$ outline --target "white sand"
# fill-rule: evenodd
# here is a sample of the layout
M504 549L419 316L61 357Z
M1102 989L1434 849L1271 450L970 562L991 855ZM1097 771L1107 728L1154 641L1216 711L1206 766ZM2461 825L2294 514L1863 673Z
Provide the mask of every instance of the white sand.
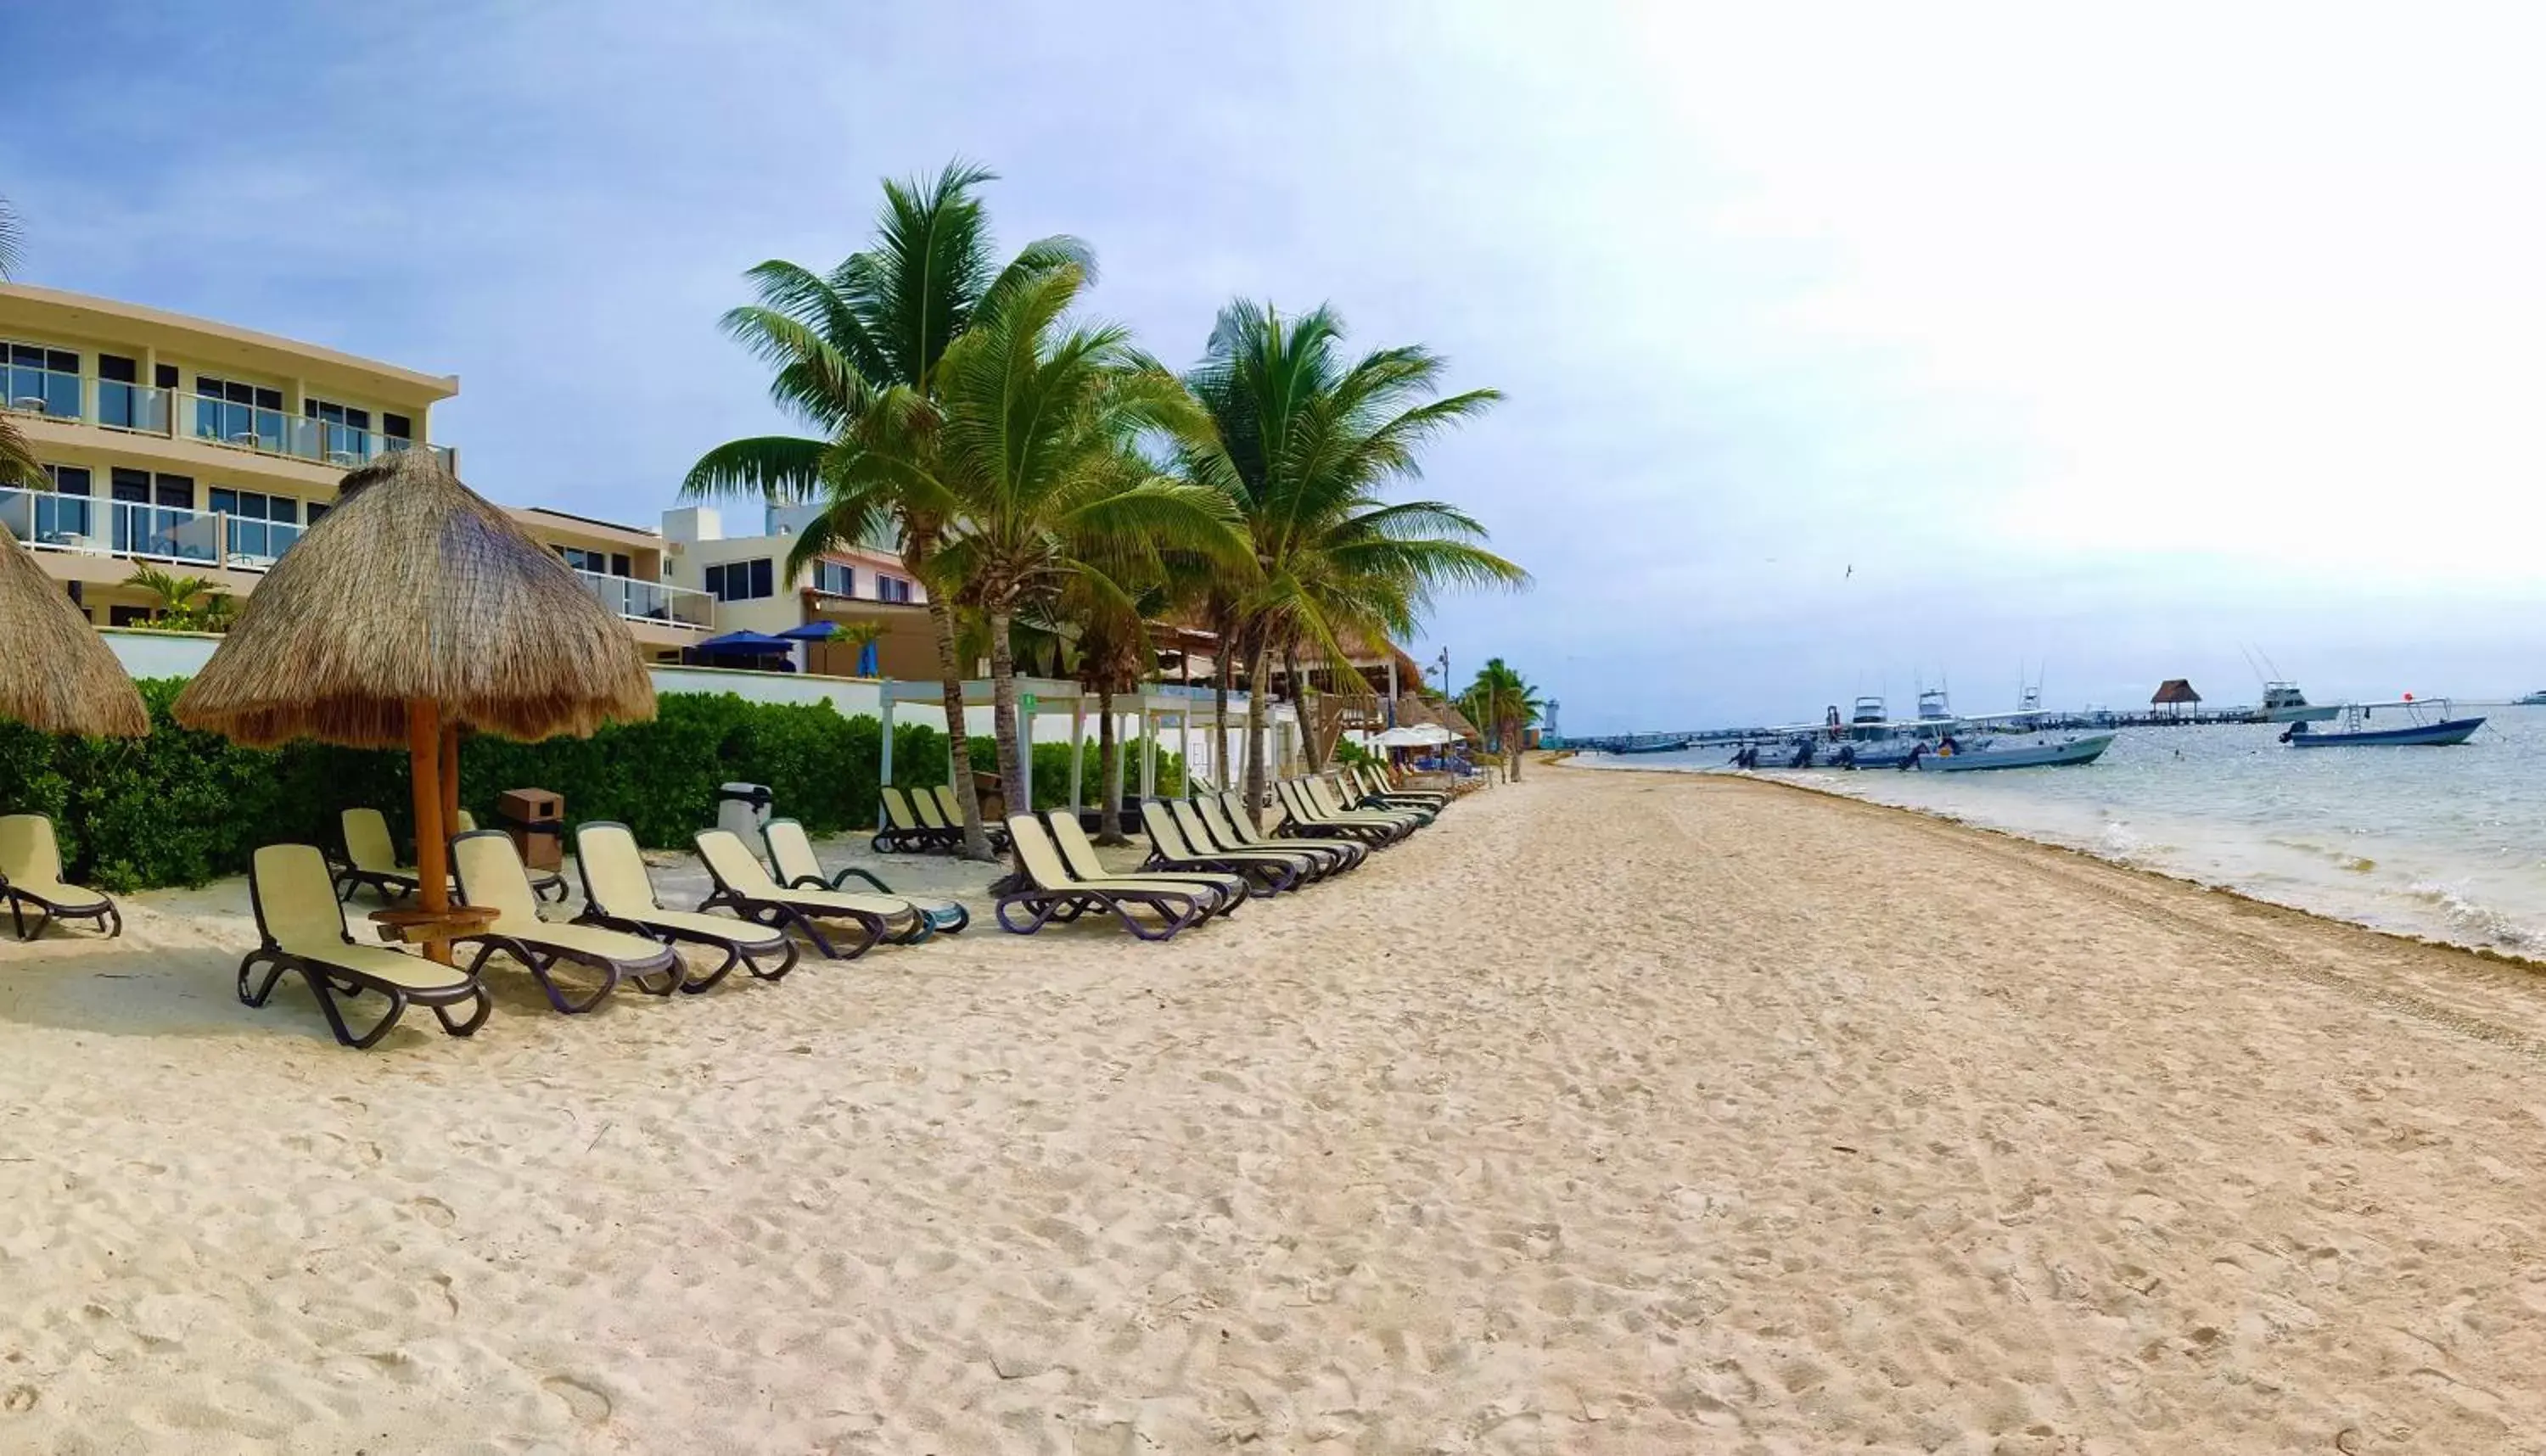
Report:
M135 898L127 939L0 947L0 1451L366 1452L2478 1452L2535 1450L2546 1437L2546 977L2267 909L1908 815L1752 785L1562 771L1473 799L1360 875L1155 947L1089 924L1024 939L994 930L667 1002L627 994L592 1017L558 1017L510 970L485 1031L457 1043L422 1024L365 1055L336 1048L297 982L260 1013L235 1003L231 969L252 938L239 885Z

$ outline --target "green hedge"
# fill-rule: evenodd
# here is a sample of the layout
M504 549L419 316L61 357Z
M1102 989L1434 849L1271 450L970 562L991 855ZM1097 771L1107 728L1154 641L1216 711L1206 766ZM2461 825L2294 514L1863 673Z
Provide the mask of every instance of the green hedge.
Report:
M184 680L156 679L139 684L153 721L150 736L129 741L47 735L0 722L0 813L39 812L53 817L72 878L115 891L199 883L244 871L255 847L276 841L337 845L339 810L359 804L382 808L402 842L411 836L407 765L403 752L347 749L305 742L260 751L176 726L168 711ZM491 824L496 795L507 788L536 787L560 795L570 820L620 819L648 847L682 847L715 816L717 786L728 780L768 784L780 810L818 835L865 828L877 823L880 725L874 717L844 718L828 705L758 705L731 694L664 694L654 722L605 728L591 738L526 743L471 737L462 750L462 804ZM894 781L918 787L947 781L945 734L921 724L895 727ZM1053 808L1067 799L1068 745L1036 745L1036 807ZM1160 792L1182 792L1181 756L1160 752ZM1097 798L1096 744L1085 744L1085 795ZM985 734L971 742L976 765L990 771L995 749ZM1129 758L1126 783L1138 790L1138 758Z

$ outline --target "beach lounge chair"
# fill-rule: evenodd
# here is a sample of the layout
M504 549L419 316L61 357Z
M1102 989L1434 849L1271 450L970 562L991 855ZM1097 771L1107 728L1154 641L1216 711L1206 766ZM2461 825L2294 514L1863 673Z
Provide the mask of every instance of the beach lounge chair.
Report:
M920 801L932 807L956 845L961 846L964 833L963 811L952 785L937 785L932 788L913 791ZM999 853L1008 853L1012 847L1007 828L994 822L984 822L984 831L989 847Z
M1290 866L1299 885L1314 883L1331 874L1340 861L1302 840L1290 844L1253 847L1221 843L1204 820L1197 803L1179 799L1160 802L1185 844L1199 856L1231 855L1271 860Z
M335 877L340 900L349 900L356 888L370 887L385 904L412 895L420 888L416 869L399 864L384 815L375 808L350 808L339 813L345 855Z
M358 944L350 936L329 865L317 847L283 843L259 848L252 857L251 901L262 944L240 962L236 987L242 1003L262 1008L285 973L298 974L309 986L339 1043L355 1049L368 1049L388 1034L410 1004L430 1007L448 1035L467 1038L484 1023L492 1007L474 967L463 970L387 947ZM387 1010L370 1029L358 1034L348 1025L338 1000L375 992L386 998ZM465 1004L472 1008L465 1018L455 1019L451 1008ZM250 984L259 965L268 968L261 982Z
M1436 813L1449 805L1452 797L1445 793L1406 790L1394 787L1383 769L1374 766L1346 769L1347 781L1360 791L1359 798L1364 802L1375 802L1383 806L1398 806L1422 809Z
M1358 867L1368 859L1368 847L1346 838L1316 840L1302 838L1276 839L1263 833L1254 815L1245 811L1239 797L1233 791L1198 800L1195 807L1217 842L1229 848L1295 848L1328 860L1331 874Z
M1145 871L1203 871L1234 875L1249 881L1254 897L1265 898L1299 888L1309 870L1296 857L1264 852L1206 850L1192 845L1164 803L1149 800L1141 805L1141 816L1152 850L1141 868Z
M570 892L566 881L560 872L530 868L526 866L535 894L541 899L562 903L567 899ZM458 813L454 827L454 833L475 832L478 825L471 812L462 808Z
M0 816L0 899L6 899L17 937L23 941L36 939L52 920L91 920L112 939L121 935L123 925L119 906L106 895L64 883L55 829L46 815L30 814Z
M700 911L728 906L745 919L775 928L801 930L825 957L854 960L883 939L910 944L928 937L931 922L926 911L906 899L781 887L737 835L728 830L711 829L696 834L694 845L716 888L701 903ZM845 921L856 926L861 937L843 951L822 924Z
M958 901L900 896L872 873L856 867L845 867L829 879L824 877L809 838L800 822L791 818L772 819L762 831L775 881L785 889L843 890L851 877L862 880L880 895L905 899L919 906L929 917L933 931L954 934L969 926L969 911Z
M452 857L464 903L496 910L496 917L479 936L484 945L475 963L479 969L497 953L507 954L530 970L553 1007L565 1014L580 1014L594 1009L625 980L650 994L669 996L687 978L678 954L656 939L592 925L550 922L541 918L529 876L509 836L497 830L480 830L453 837ZM578 1000L552 973L562 962L585 968L601 976L600 986Z
M1326 815L1340 819L1365 816L1400 822L1409 831L1429 825L1435 817L1430 814L1410 810L1380 807L1348 808L1331 788L1323 775L1309 775L1296 781L1313 806Z
M1410 826L1392 820L1364 818L1338 819L1321 813L1305 795L1298 783L1286 781L1276 785L1276 792L1287 814L1277 832L1287 837L1349 838L1374 848L1392 846L1410 832Z
M671 942L686 942L723 951L725 960L705 975L685 975L679 988L688 993L704 992L740 967L757 979L776 982L795 967L799 955L796 944L783 930L728 917L665 909L656 897L634 834L624 823L594 820L576 826L576 863L587 902L577 921Z
M1383 794L1371 788L1360 770L1345 766L1328 781L1319 781L1327 790L1327 801L1339 810L1410 815L1423 827L1433 823L1444 806L1427 802L1419 802Z
M1215 871L1139 871L1122 875L1107 868L1076 816L1065 809L1057 809L1044 815L1051 837L1071 875L1078 881L1152 882L1167 885L1197 885L1207 890L1217 902L1210 907L1215 913L1228 914L1251 896L1252 884L1243 875Z
M1180 883L1108 878L1085 880L1072 875L1043 824L1030 815L1015 815L1007 822L1015 853L1032 888L1001 896L994 911L1002 928L1018 934L1033 934L1052 921L1071 922L1090 909L1112 910L1133 934L1145 940L1163 941L1211 916L1215 893L1199 882ZM1146 924L1135 910L1146 910L1158 923ZM1010 917L1012 908L1028 912L1022 920Z
M918 818L901 789L891 785L883 785L880 791L880 800L886 820L871 842L871 848L880 853L914 852L946 852L960 844L960 833L951 838L943 827L931 827Z
M833 876L825 877L808 835L800 821L790 818L775 818L763 825L762 836L774 877L785 888L838 889L853 876L881 894L891 894L891 888L873 874L859 867L845 867Z

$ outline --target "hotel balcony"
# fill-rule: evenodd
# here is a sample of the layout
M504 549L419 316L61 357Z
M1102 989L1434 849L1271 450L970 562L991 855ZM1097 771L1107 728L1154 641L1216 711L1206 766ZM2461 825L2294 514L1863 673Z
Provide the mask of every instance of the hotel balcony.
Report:
M216 589L242 596L308 528L301 525L85 496L0 486L0 521L64 579L108 586L129 575L129 569L113 563L149 564L206 577ZM662 646L685 646L713 633L715 599L705 592L577 568L574 576L600 603L629 624L640 642Z
M0 364L0 409L51 422L89 426L126 435L192 441L337 470L352 470L391 452L414 448L408 439L329 421L186 392L26 365ZM456 454L450 447L430 446L446 469L456 471Z

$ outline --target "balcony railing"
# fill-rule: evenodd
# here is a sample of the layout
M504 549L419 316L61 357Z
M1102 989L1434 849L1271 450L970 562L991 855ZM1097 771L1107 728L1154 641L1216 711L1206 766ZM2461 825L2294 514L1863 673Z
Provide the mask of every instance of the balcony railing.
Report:
M579 569L574 573L602 605L627 621L651 623L703 632L713 629L715 599L706 592Z
M0 521L31 548L135 559L260 571L270 566L304 532L301 526L137 502L103 500L88 496L0 488Z
M350 470L415 446L409 439L324 420L168 389L33 367L0 365L0 409L137 433L186 438ZM447 470L456 470L456 455L449 446L429 446Z

